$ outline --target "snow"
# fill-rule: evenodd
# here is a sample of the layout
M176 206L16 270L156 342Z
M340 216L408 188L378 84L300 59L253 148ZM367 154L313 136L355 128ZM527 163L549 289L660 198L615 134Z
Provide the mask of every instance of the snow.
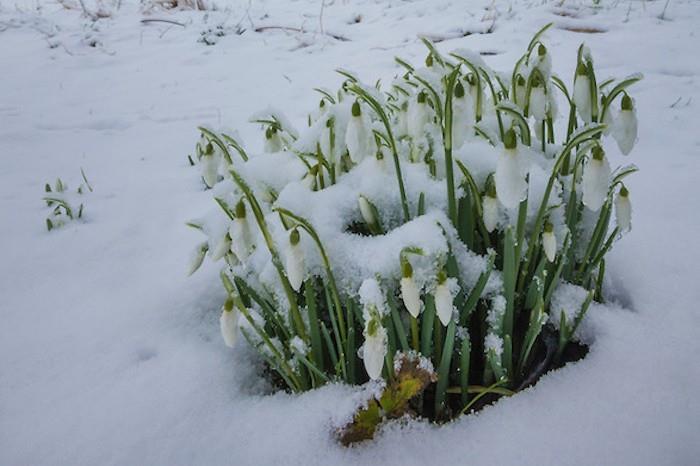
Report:
M583 1L549 2L476 0L467 8L456 0L326 2L320 21L320 1L260 1L220 2L222 9L214 12L153 11L146 17L172 19L186 24L139 23L143 16L131 1L95 27L79 16L79 11L51 3L0 4L0 89L0 153L4 154L0 180L0 464L413 464L462 464L576 464L655 465L695 463L699 454L700 402L697 396L700 317L697 311L700 219L697 215L700 138L698 32L700 5L692 0L652 1L602 2L598 9ZM333 385L297 396L270 392L244 342L231 351L222 343L218 322L223 296L216 267L207 260L197 274L187 278L190 255L203 236L183 224L212 207L211 196L187 160L198 134L196 126L235 126L248 146L262 149L263 137L246 119L262 108L285 110L283 125L302 127L318 96L313 87L337 87L336 67L351 69L366 82L389 81L398 70L393 55L421 64L425 54L416 33L447 40L437 46L442 53L461 47L488 53L483 58L492 69L507 70L535 31L548 21L556 22L545 38L555 73L572 77L578 45L584 40L594 56L598 78L642 72L645 78L633 88L640 136L629 160L613 149L606 154L613 166L632 161L641 171L626 180L634 208L633 229L613 250L607 265L609 306L591 305L581 336L593 344L586 359L545 376L536 386L475 415L438 427L421 422L391 424L374 442L347 450L337 444L332 433L367 396L363 390ZM79 168L83 167L94 189L87 200L85 218L48 233L44 226L43 184L59 176L71 186L80 185ZM280 151L275 171L265 176L273 190L304 172ZM213 47L197 42L204 32L219 25L248 31L217 38ZM356 210L358 191L370 199L396 191L364 192L359 178L353 192L338 193L337 199ZM305 32L268 30L255 34L251 25L302 28ZM398 246L378 238L376 248L362 252L370 262L374 251ZM439 185L426 204L443 202ZM553 302L569 302L577 296L561 296ZM398 272L399 248L392 252ZM313 247L302 234L302 248ZM438 249L438 240L423 246Z

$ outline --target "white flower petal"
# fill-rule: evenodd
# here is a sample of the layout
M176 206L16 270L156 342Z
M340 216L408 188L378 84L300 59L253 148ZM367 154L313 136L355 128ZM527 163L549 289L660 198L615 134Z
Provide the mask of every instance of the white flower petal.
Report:
M624 155L628 155L632 150L636 142L638 130L638 124L636 116L636 110L621 110L612 127L611 132L613 137L616 141L620 150Z
M222 336L226 346L233 347L237 341L238 335L238 323L240 314L235 307L232 310L228 311L224 309L220 317L220 328Z
M525 198L527 191L527 183L525 180L525 175L517 149L511 150L505 150L502 151L498 158L495 179L497 195L498 199L506 208L511 209L517 207L521 201Z
M422 303L420 296L420 291L413 279L409 277L405 277L401 279L400 284L402 299L409 313L414 317L416 317L421 313Z
M434 295L436 311L441 323L446 327L452 319L454 309L453 302L453 296L446 282L437 285Z
M596 160L592 156L584 168L582 179L583 202L586 207L593 211L598 211L603 204L607 195L611 172L609 163L606 157L601 160Z
M498 200L494 198L487 195L483 197L483 221L487 231L490 233L496 228L498 220L499 212Z
M546 256L549 262L553 262L556 257L556 251L557 247L556 238L552 231L549 232L545 231L542 237L543 248Z

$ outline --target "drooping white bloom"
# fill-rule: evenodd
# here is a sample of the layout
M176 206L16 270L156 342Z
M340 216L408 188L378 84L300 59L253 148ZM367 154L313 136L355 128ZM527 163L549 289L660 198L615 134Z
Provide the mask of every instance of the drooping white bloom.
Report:
M526 101L526 80L520 73L516 79L515 90L515 94L516 104L522 109L524 109Z
M222 313L220 317L220 328L223 339L226 345L231 348L234 347L238 337L238 325L240 314L238 310L236 310L231 299L228 299L222 309Z
M495 179L496 191L498 199L506 208L511 209L517 207L521 201L525 198L527 191L527 183L525 179L526 172L523 168L523 163L517 147L516 137L514 132L511 128L506 134L504 143L506 147L501 152L497 162L497 166L494 179Z
M495 187L492 184L491 192L487 192L485 196L482 199L482 211L484 225L487 231L490 233L496 228L498 222L499 212L498 200L497 200Z
M551 63L551 55L547 53L546 47L542 43L538 47L538 51L537 56L534 63L535 67L539 69L542 74L546 79L550 76L552 64Z
M206 241L199 244L193 252L190 258L188 270L188 275L192 275L196 271L198 270L202 263L209 248L208 243Z
M369 116L361 111L360 103L356 101L352 106L352 115L348 124L345 137L345 141L350 157L353 162L358 163L368 156L373 155L376 151L376 145L371 128L371 122Z
M598 211L603 204L607 195L611 171L609 163L603 151L600 147L594 147L592 154L584 168L582 179L583 202L586 207L593 211Z
M631 221L632 207L629 198L629 193L626 187L622 186L615 199L615 205L616 223L621 232L629 231L631 228Z
M201 172L203 180L207 187L211 188L218 182L220 158L218 151L215 151L212 144L208 143L203 154L200 162L201 164Z
M453 302L454 298L445 273L444 272L440 272L437 285L434 292L434 296L436 312L443 326L447 326L452 319L454 308Z
M407 127L409 136L415 141L425 136L426 130L426 126L430 119L430 114L429 107L427 103L427 97L424 92L420 92L417 97L411 100L408 107L407 120Z
M368 227L371 233L376 234L382 234L382 229L380 220L378 217L376 208L365 196L361 195L358 198L358 203L362 217L364 221Z
M637 139L638 125L636 114L632 99L626 95L622 99L622 108L614 122L611 131L613 137L616 141L619 148L623 155L628 155L632 150Z
M401 295L405 306L408 311L413 317L417 317L420 313L422 308L422 303L420 295L420 290L413 277L413 270L411 264L406 260L402 265L402 277L400 281Z
M298 229L294 228L289 236L289 243L286 255L286 269L289 282L292 287L295 291L299 291L305 277L305 262L303 252L300 243L300 235Z
M212 260L216 261L220 259L226 255L230 251L231 247L231 239L228 233L225 233L213 246L210 250L210 255Z
M367 323L363 332L364 340L362 351L363 362L367 373L372 380L377 380L381 377L387 350L387 342L388 338L386 329L382 326L378 316L373 316Z
M408 103L405 101L400 108L402 109L397 113L396 117L397 125L397 136L401 136L408 135L408 117L407 115Z
M235 211L235 217L229 229L229 235L231 238L231 250L241 260L247 259L253 247L253 239L246 213L245 205L241 199L237 205Z
M474 106L470 103L469 98L465 93L462 83L458 81L455 87L452 114L452 147L456 149L461 147L475 122Z
M590 80L588 76L587 66L583 63L579 63L574 81L573 100L580 117L585 124L592 121L592 112L591 107L592 101L590 84Z
M532 87L529 102L529 114L533 116L538 122L547 118L547 103L548 99L544 85L540 82L540 85Z
M283 142L280 136L279 132L277 128L271 126L266 129L265 134L265 138L264 151L267 153L273 153L281 151L283 147Z
M544 231L542 237L542 242L544 251L547 258L549 262L554 262L556 255L557 243L552 224L548 222L546 222L544 227Z
M334 163L336 161L335 156L335 147L337 143L331 145L331 140L337 137L335 133L335 118L329 117L324 124L320 135L319 142L320 149L322 153L329 161Z

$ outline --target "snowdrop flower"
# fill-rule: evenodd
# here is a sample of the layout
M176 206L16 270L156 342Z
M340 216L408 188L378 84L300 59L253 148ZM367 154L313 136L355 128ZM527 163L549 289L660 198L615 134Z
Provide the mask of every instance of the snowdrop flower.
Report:
M227 347L233 348L238 338L238 324L240 313L235 309L232 298L228 298L225 303L222 309L222 313L220 317L220 328L223 339Z
M375 311L373 316L366 323L363 333L364 339L362 355L365 368L370 378L374 380L381 378L382 371L384 364L387 351L387 342L388 338L386 329L382 326L377 312Z
M469 132L469 128L474 124L475 118L473 105L470 104L463 85L460 81L457 81L454 92L452 126L452 143L454 148L460 148L463 144Z
M489 177L487 181L487 186L485 195L482 199L482 211L483 220L486 230L490 233L496 228L499 214L499 209L496 190L493 180Z
M437 279L438 281L434 294L436 312L443 326L447 326L452 319L454 310L453 299L453 295L450 289L447 276L443 270L438 275Z
M316 190L316 178L319 169L319 165L314 165L316 166L311 167L304 177L302 178L301 182L303 186L312 191Z
M265 138L264 151L267 153L273 153L281 151L283 146L283 142L280 136L278 129L273 126L271 126L266 129L265 134Z
M553 226L548 220L544 226L544 231L542 237L542 242L544 251L547 258L549 262L554 262L556 255L557 244L555 235L553 230Z
M517 144L516 135L513 129L509 129L504 136L504 149L499 156L495 176L496 191L498 200L507 208L510 209L517 207L521 201L525 198L527 191L527 184L524 171L522 167L523 162L517 148Z
M545 85L539 75L537 73L532 79L532 84L529 103L529 114L533 116L536 121L541 121L547 118L547 114L548 100Z
M214 186L218 181L218 169L220 161L220 158L217 151L215 151L212 144L208 143L205 148L204 152L201 159L202 177L207 187L210 188Z
M538 47L538 52L536 60L535 65L545 77L549 77L551 73L551 55L547 53L547 49L542 43Z
M524 77L519 73L516 78L515 91L515 96L516 104L523 110L525 106L526 96L526 81Z
M637 138L637 134L638 126L635 108L632 98L625 94L622 99L621 104L621 109L611 129L612 136L616 141L619 148L623 155L628 155L633 148Z
M303 251L300 245L300 235L298 229L294 227L289 236L289 243L286 256L286 269L289 282L292 287L295 291L299 291L305 275L305 264Z
M363 194L358 197L358 203L361 214L364 221L370 230L371 233L376 234L381 234L382 230L380 220L378 217L378 212L374 204L369 201Z
M586 63L580 62L577 67L574 83L573 100L580 117L586 123L591 122L592 120L591 108L592 100L590 84L590 80L588 74L588 69Z
M335 145L334 141L335 135L335 129L334 125L335 121L333 117L329 117L326 121L321 132L319 143L320 149L323 155L331 162L335 162L334 151Z
M352 115L349 121L345 137L345 141L350 157L353 162L358 163L368 156L374 154L376 148L370 120L366 113L362 113L359 102L355 101L352 106Z
M246 208L242 198L235 207L235 217L229 231L229 236L232 238L231 247L232 252L241 260L243 260L249 256L253 245L252 235L246 213Z
M607 196L608 191L608 187L611 171L609 163L602 148L595 146L592 151L592 155L584 169L582 179L583 203L592 211L598 211L603 204Z
M405 260L402 264L402 277L400 281L400 284L402 299L407 310L415 318L420 314L422 307L422 302L420 296L420 290L413 278L413 269L409 261Z
M199 244L193 252L190 258L188 270L188 276L193 274L194 272L198 270L202 263L209 248L208 243L206 241Z
M217 242L210 251L211 260L216 261L220 259L226 255L230 251L231 247L231 240L230 235L226 232Z
M397 114L396 119L397 128L396 132L398 136L408 135L408 118L407 114L408 106L408 102L404 101L401 106L400 110Z
M617 195L615 201L615 205L616 223L621 232L629 231L631 228L631 219L632 207L629 198L629 192L625 186L623 185Z
M430 119L429 107L427 101L427 96L425 92L421 91L416 98L412 100L408 107L407 120L407 128L409 136L415 141L423 137L426 131L425 128Z

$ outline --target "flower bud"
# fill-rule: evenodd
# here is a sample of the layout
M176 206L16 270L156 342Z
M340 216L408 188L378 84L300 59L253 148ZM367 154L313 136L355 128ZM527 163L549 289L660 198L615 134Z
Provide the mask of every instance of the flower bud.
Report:
M608 192L608 188L611 172L609 163L602 148L595 146L592 151L592 155L584 168L582 179L583 204L593 211L598 211L605 201Z
M213 261L217 261L226 255L230 251L231 247L231 239L228 233L225 233L220 239L213 247L210 251L210 256Z
M205 147L203 155L202 153L201 163L202 177L206 186L211 189L218 181L218 171L220 160L218 152L214 150L213 144L209 143Z
M418 94L416 98L411 100L408 108L407 121L407 127L409 136L415 141L423 137L426 132L426 126L430 119L430 115L425 92L421 90Z
M348 123L345 137L345 141L351 160L356 163L361 162L365 157L373 155L376 150L376 145L371 128L371 122L369 116L362 113L359 102L355 101L352 106L352 115Z
M387 344L388 338L386 329L382 326L378 315L375 313L371 319L367 321L363 332L364 340L362 351L363 362L367 373L372 380L380 380L387 350Z
M615 205L616 223L621 232L625 232L631 230L631 220L632 208L627 188L623 185L617 195L615 201Z
M585 63L580 62L577 67L574 83L573 100L580 117L584 123L588 123L592 121L592 109L591 111L592 101L590 85L590 80L588 74L588 69Z
M294 228L290 233L289 238L289 243L286 256L286 267L288 279L292 288L298 292L305 277L305 264L303 251L300 245L300 235L298 229Z
M402 276L400 284L402 299L407 310L413 317L417 317L420 313L422 308L422 302L420 296L420 290L417 286L413 278L413 272L411 264L406 260L402 265Z
M546 89L539 75L535 75L532 80L532 84L529 103L529 114L533 116L538 121L543 121L547 116L547 100Z
M556 255L557 244L555 235L553 229L553 225L547 221L544 226L544 231L542 237L542 242L544 251L547 258L549 262L554 262Z
M250 255L253 245L253 241L249 223L246 214L246 208L242 198L235 207L235 217L229 230L229 235L231 238L231 249L238 258L242 261Z
M228 298L223 306L220 318L220 328L223 339L226 345L231 348L234 347L238 337L238 324L240 313L235 309L232 298Z
M269 126L265 132L265 145L264 150L268 153L273 153L278 152L282 150L283 145L278 129L273 126Z
M490 233L496 228L499 215L499 209L496 190L493 180L489 177L487 181L487 187L486 192L482 199L482 212L484 225L487 231Z
M438 282L434 294L436 312L443 326L447 326L452 319L454 309L453 300L454 298L450 289L447 277L444 271L441 271L438 275Z
M365 196L361 195L358 198L358 203L361 214L364 221L368 227L371 233L376 234L382 234L382 229L381 224L376 207Z
M514 130L510 129L506 133L504 137L504 149L500 154L497 163L495 178L496 191L498 199L506 208L511 209L517 207L522 200L526 197L527 191L527 183L525 179L526 174L523 168L523 164L517 148L517 139Z
M208 243L206 241L199 244L191 256L188 269L188 275L191 275L198 270L202 263L209 248Z
M616 141L619 148L623 155L628 155L632 150L636 142L638 130L638 124L635 110L632 98L625 94L622 99L621 106L621 110L612 127L611 132L613 137Z

